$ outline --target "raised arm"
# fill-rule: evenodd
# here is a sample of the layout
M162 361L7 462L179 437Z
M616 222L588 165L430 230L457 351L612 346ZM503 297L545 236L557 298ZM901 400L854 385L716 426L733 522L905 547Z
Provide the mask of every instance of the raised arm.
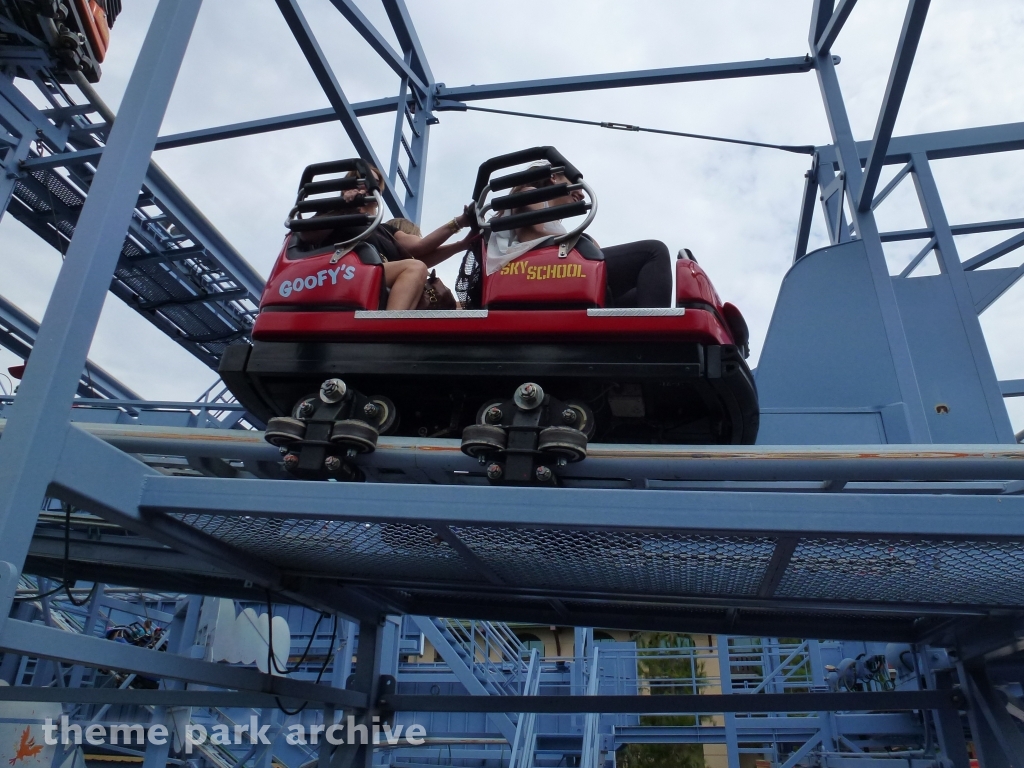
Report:
M395 240L399 247L410 257L420 260L428 267L433 267L454 254L467 248L474 235L472 233L465 238L457 242L445 245L446 241L461 229L469 224L471 220L468 211L464 211L449 222L422 237L407 234L400 231L395 233Z

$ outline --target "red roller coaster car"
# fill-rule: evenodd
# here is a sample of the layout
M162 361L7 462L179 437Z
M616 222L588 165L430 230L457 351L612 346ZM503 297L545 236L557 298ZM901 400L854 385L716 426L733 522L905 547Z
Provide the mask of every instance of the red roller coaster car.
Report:
M588 442L696 444L753 444L759 417L756 388L746 361L747 329L739 310L719 298L707 276L687 250L676 261L676 306L650 309L611 307L606 289L604 254L583 232L597 213L596 197L579 172L552 147L540 147L490 159L480 167L474 191L477 223L483 235L463 261L457 290L464 308L447 311L387 311L382 259L367 239L380 222L384 210L375 178L362 160L349 160L310 166L304 173L284 244L263 295L251 343L228 348L219 372L241 403L268 423L267 439L283 448L286 468L300 476L359 479L355 455L374 449L379 434L462 438L463 451L479 458L491 482L557 484L559 466L585 458ZM484 269L489 234L576 216L586 216L571 232L553 236L489 274ZM331 229L339 233L336 245L304 250L298 232ZM584 199L534 210L538 202L563 201L576 189ZM355 206L377 200L376 216L355 212ZM537 161L544 163L498 177L493 172ZM347 205L341 196L349 188L367 191Z

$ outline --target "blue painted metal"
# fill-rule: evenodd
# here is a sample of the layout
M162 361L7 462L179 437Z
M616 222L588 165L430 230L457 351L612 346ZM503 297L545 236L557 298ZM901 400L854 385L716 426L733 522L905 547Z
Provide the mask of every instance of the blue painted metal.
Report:
M857 0L840 0L838 7L831 11L831 17L823 12L830 9L828 5L822 5L817 19L820 29L816 29L817 35L814 49L816 53L828 54L845 23L855 6Z
M0 345L23 359L28 359L39 332L38 322L0 295ZM141 397L97 365L87 360L79 382L77 393L80 397L106 399L140 401ZM0 404L0 413L4 405Z
M428 86L410 66L404 57L396 52L381 34L362 13L352 0L331 0L333 5L384 61L389 66L404 80L409 82L424 94L428 91Z
M43 488L65 495L138 532L321 610L348 610L363 620L354 687L374 703L377 675L393 669L400 644L396 622L380 627L383 613L451 610L471 615L517 615L534 620L669 628L707 626L736 635L747 627L960 643L964 659L1013 645L1014 632L977 631L968 623L1019 622L1019 555L1022 514L1018 483L966 483L940 487L886 474L887 492L846 483L864 466L853 460L828 464L827 488L787 486L761 453L735 461L738 474L764 459L759 490L667 490L674 483L712 480L692 474L712 465L679 454L658 459L680 467L646 480L666 490L520 489L453 486L306 484L240 479L232 462L194 466L221 479L166 477L67 425L66 412L104 293L103 274L126 230L147 244L135 265L170 265L213 251L234 282L216 315L241 339L248 310L231 302L263 289L259 276L232 261L229 247L152 166L142 185L148 150L340 119L364 156L375 159L356 117L396 110L396 125L414 130L406 148L397 132L392 175L406 184L405 215L419 218L432 105L436 98L478 99L816 70L835 145L819 148L804 193L793 268L786 279L757 375L766 413L762 437L779 443L1008 442L1002 397L1019 387L995 381L976 316L1019 277L1022 269L974 270L1020 245L1013 237L961 265L952 236L1014 228L1018 221L948 225L927 163L931 159L1024 148L1024 123L889 139L925 5L913 2L873 142L854 142L829 50L855 3L815 3L811 57L451 88L435 83L404 2L383 0L403 53L400 57L348 0L331 0L404 81L398 97L349 106L293 0L278 0L332 102L333 108L158 138L152 114L131 142L119 140L142 98L135 80L150 75L162 110L174 74L142 56L120 118L114 123L95 179L91 168L101 155L82 111L51 98L51 110L29 110L5 79L0 85L5 169L28 156L10 190L40 194L63 164L88 197L80 218L74 209L84 198L19 213L40 234L61 246L79 224L27 380L0 448L0 557L21 563ZM819 712L812 732L794 752L774 750L774 763L791 766L812 755L823 765L883 740L852 742L835 715ZM973 669L958 675L976 699L974 729L989 768L1009 743L1006 717ZM911 172L929 223L927 229L879 234L872 211ZM890 277L880 244L918 238L937 250L944 274L925 278ZM141 185L144 202L158 201L200 244L179 254L144 217L119 230ZM536 756L601 753L590 718L587 742L570 733L538 734ZM820 189L832 247L806 255L815 189ZM437 466L404 465L451 480L477 482L443 447L429 446ZM330 581L290 572L293 562L349 546L345 562L318 561ZM723 728L733 766L755 733L733 716L734 728ZM689 582L694 564L732 574L731 587ZM59 160L33 158L24 138L38 129ZM469 678L501 688L493 668L462 661ZM873 193L883 164L906 164L878 196ZM764 657L782 671L793 657L768 640ZM336 751L330 763L369 765L373 755ZM188 340L214 365L219 341ZM785 686L784 671L766 675L751 691ZM84 645L63 653L72 661L109 659L109 653L84 654ZM162 297L144 296L139 311L160 314ZM386 450L366 460L368 471L388 468ZM189 291L169 304L216 303ZM582 691L578 666L557 679ZM637 457L596 456L595 469ZM121 165L120 184L104 181L110 164ZM346 681L348 661L331 674L337 689ZM77 291L66 284L75 268L86 283ZM962 724L948 712L943 727L948 735ZM162 31L183 50L185 42L172 26ZM228 679L184 663L204 680ZM809 472L817 457L804 456L797 472ZM845 221L843 200L853 201L853 222ZM821 682L821 661L811 656L814 680ZM461 754L494 759L484 747ZM404 171L398 163L398 146L410 156ZM948 411L930 413L936 398ZM163 0L157 19L172 14Z
M0 558L21 566L55 460L54 446L61 444L68 427L66 410L75 392L102 305L141 186L153 144L201 3L196 0L161 1L127 89L119 119L111 131L107 153L93 182L94 193L83 206L77 237L73 238L53 291L23 383L23 393L14 407L0 451Z
M249 334L264 280L245 261L154 163L150 163L146 184L133 214L111 291L208 366L215 367L225 344ZM14 198L8 211L63 254L74 232L94 173L90 165L76 165L67 179L52 170L38 167L27 173L23 164L14 185ZM49 111L52 117L66 116L73 122L62 124L63 140L47 148L58 156L90 151L79 147L97 145L102 139L92 135L93 125L82 112L99 111L111 124L112 116L87 83L79 86L91 101L91 107L71 106ZM42 110L27 108L36 127L55 126ZM66 138L72 124L80 131L76 138Z
M277 0L278 6L309 64L354 146L359 156L371 161L379 170L385 167L379 160L348 101L296 0ZM385 178L384 200L395 216L406 217L404 208L393 185Z
M401 46L404 51L411 54L411 66L415 72L419 74L423 81L433 86L435 82L424 51L404 0L382 0L386 12Z
M815 65L810 57L800 56L786 58L636 71L502 83L476 85L450 88L440 84L435 94L438 99L466 101L561 93L690 82L809 72Z
M974 299L950 229L927 156L917 153L913 158L913 176L926 222L935 232L936 247L943 280L947 282L955 305L944 312L946 329L939 331L934 324L926 332L932 348L932 360L939 360L955 377L937 392L941 397L964 392L969 387L976 390L971 399L981 423L989 426L991 436L982 441L1014 442L1012 429L978 317ZM938 442L944 441L950 433L938 419L932 419L932 432ZM965 340L967 349L961 354L954 354L956 341L953 333L955 329ZM910 313L914 321L927 321L927 312ZM929 386L935 380L925 376L924 385ZM921 350L926 343L924 338L916 347ZM910 283L900 283L900 289L905 289ZM949 322L958 318L960 323ZM931 305L934 312L937 302ZM943 344L935 344L941 338Z
M852 224L863 245L880 315L898 390L897 402L901 403L907 428L907 441L921 443L932 441L911 354L872 211L861 211L851 204ZM862 182L862 172L859 158L835 70L835 65L830 55L819 54L816 58L816 71L831 131L838 154L837 159L846 193L852 202L859 198Z
M886 157L890 141L925 21L931 0L910 0L876 126L860 192L856 200L859 211L866 211L874 208L874 194Z

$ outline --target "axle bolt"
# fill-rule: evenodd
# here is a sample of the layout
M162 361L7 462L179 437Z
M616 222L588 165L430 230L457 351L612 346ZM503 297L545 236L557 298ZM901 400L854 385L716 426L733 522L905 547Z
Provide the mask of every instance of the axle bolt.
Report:
M380 411L380 406L375 403L371 402L366 404L363 408L363 413L366 418L375 418L379 415Z
M484 455L480 455L479 457L478 455L478 463L482 466L486 464L487 463L487 459Z
M314 406L312 402L308 401L303 401L305 402L301 403L298 409L298 417L303 418L308 417L312 415L314 410Z
M521 385L517 389L514 396L514 401L522 410L532 410L540 405L544 397L544 392L540 385L533 383L526 383Z
M337 472L341 468L342 464L341 459L332 455L325 458L324 465L327 470L331 472Z
M348 448L346 452L346 457L350 458L354 458L358 455L358 451L354 448Z
M485 413L485 419L488 424L496 424L500 423L503 417L502 410L497 406L490 406Z
M544 483L551 481L553 474L549 467L541 465L536 468L535 474L538 481Z
M567 408L561 412L562 421L568 425L575 424L578 419L578 415L576 411L572 408Z
M347 391L347 386L341 379L333 378L323 382L320 389L320 397L322 401L329 404L333 404L341 401L344 397Z
M566 467L568 462L566 458L562 457L561 457L557 459L557 465L560 467Z
M283 455L287 454L289 449L288 448L284 446L280 446L279 448L279 452L282 456Z
M297 468L299 463L299 456L293 453L289 453L284 456L283 461L285 468L289 470L293 470Z
M491 463L487 468L486 472L489 480L499 480L503 475L503 469L501 465L497 463Z

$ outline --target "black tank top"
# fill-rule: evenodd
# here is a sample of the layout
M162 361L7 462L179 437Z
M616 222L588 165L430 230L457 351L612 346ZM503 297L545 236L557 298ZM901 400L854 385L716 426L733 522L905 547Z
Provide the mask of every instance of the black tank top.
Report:
M380 224L365 241L374 246L384 261L396 261L410 258L398 246L394 236L397 230L393 227L386 224ZM305 251L318 250L335 243L342 242L358 234L360 230L354 231L350 228L331 230L317 242L310 243L306 242L300 245L301 250Z

